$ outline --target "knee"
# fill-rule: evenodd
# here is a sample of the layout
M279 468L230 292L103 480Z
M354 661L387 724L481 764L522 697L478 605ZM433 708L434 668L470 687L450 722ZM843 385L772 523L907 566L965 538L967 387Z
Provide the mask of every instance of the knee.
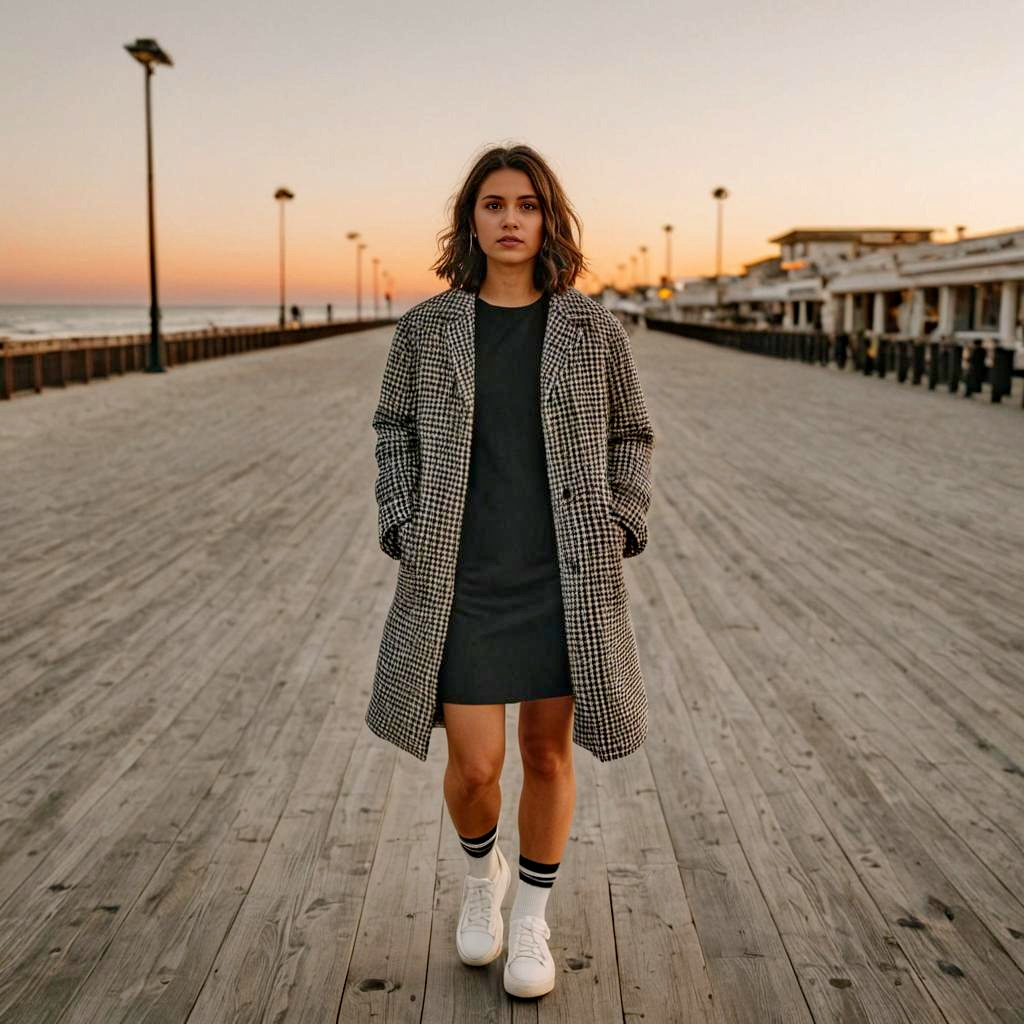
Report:
M459 784L466 794L470 794L489 789L499 781L501 773L501 764L491 759L485 758L474 758L474 759L450 762L450 767Z
M521 745L522 763L525 771L533 775L545 778L555 778L563 775L572 769L572 748L566 749L560 745L553 744L548 741L531 741L527 738Z

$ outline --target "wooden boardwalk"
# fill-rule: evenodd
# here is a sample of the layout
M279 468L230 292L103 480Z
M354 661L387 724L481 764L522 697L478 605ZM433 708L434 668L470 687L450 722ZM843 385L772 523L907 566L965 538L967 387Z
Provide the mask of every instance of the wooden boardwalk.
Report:
M786 1022L1024 1022L1024 418L1019 411L638 330L633 343L657 432L649 549L625 565L653 713L650 740L635 756L603 765L576 747L578 794L573 830L547 910L559 974L554 992L538 1001L513 1001L501 988L502 957L483 970L463 967L452 946L465 861L443 802L444 731L436 731L426 766L371 735L362 720L396 566L377 549L372 416L392 328L42 394L0 409L0 523L0 1020L5 1024L304 1022ZM514 864L520 770L511 705L499 840Z

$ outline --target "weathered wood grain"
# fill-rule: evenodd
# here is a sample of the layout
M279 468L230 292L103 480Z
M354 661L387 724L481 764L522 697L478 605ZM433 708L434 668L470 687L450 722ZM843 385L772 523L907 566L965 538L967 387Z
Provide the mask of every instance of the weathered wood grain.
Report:
M538 1003L507 998L500 983L504 957L479 970L457 960L453 936L465 865L441 792L446 746L442 730L425 765L374 738L361 721L396 566L376 548L372 414L391 328L44 393L0 407L0 514L6 541L0 588L0 1019L32 1024L396 1021L556 1021L742 1024L840 1021L873 1024L1024 1023L1024 523L1023 418L1017 408L953 402L944 394L638 330L632 341L657 432L649 549L624 565L651 703L650 740L634 757L604 765L576 750L577 802L570 838L548 907L557 988ZM518 707L508 706L500 844L517 873Z

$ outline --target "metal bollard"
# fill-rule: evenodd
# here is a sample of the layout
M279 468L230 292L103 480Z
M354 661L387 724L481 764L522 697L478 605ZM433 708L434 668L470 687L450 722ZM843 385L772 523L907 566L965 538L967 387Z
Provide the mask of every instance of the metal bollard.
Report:
M925 355L926 347L924 342L919 340L914 340L912 343L912 384L919 385L923 377L925 368Z
M991 399L992 403L998 403L1004 395L1009 397L1011 393L1013 360L1014 353L1012 349L996 344L993 350L993 361L991 391Z
M934 341L928 344L929 351L928 372L928 382L929 390L934 390L939 382L941 367L941 347L939 341Z
M836 336L835 359L837 367L841 370L845 369L845 365L847 360L849 341L849 335L845 332L841 332Z
M907 339L901 338L896 342L897 352L897 378L900 383L904 383L907 378L909 370L909 366L908 343Z
M958 390L962 372L963 352L963 346L955 342L948 346L949 362L948 389L950 393L954 393Z
M985 374L986 352L981 339L974 339L968 358L968 366L965 381L965 397L969 398L975 393L980 392Z
M865 333L863 340L863 363L862 368L864 376L869 376L873 374L875 365L875 358L877 353L876 340Z

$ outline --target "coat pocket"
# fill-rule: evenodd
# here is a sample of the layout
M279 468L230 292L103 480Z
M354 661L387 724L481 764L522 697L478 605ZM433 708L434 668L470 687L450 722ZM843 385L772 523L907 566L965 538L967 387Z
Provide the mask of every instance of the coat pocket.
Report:
M606 509L606 517L610 525L612 534L617 544L617 550L620 557L624 557L628 538L628 533L627 529L617 517L612 508L611 502L609 499Z
M412 608L417 604L417 580L416 535L415 529L417 512L397 525L398 542L400 554L398 575L396 583L395 599L396 603Z

